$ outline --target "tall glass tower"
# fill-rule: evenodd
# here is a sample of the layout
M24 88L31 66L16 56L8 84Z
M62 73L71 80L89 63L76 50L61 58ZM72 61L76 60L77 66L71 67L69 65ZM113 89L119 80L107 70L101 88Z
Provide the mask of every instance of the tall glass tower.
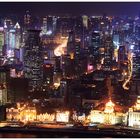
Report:
M24 63L24 70L25 78L28 78L29 80L29 86L31 90L35 90L35 89L40 87L42 85L43 77L43 64L42 51L42 47L39 35L40 34L40 30L28 30L27 35L27 39L25 44L25 48Z

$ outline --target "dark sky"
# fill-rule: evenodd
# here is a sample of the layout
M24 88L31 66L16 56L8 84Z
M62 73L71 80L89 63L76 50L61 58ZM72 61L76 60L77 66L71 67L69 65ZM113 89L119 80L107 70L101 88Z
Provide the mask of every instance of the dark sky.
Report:
M74 14L72 15L85 14L91 15L107 13L109 15L119 15L121 14L126 15L124 14L133 15L138 15L138 14L140 10L140 2L0 2L0 14L9 14L13 13L20 14L24 14L26 10L30 10L30 12L36 15L58 14Z

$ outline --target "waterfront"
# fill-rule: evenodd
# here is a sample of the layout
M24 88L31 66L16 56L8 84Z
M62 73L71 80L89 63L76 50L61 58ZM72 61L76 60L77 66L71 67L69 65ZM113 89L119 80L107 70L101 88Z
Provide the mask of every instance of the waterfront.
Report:
M86 127L74 128L76 127L66 128L52 128L34 127L9 127L2 127L4 128L0 128L0 138L139 138L140 136L139 129L134 129L122 127L106 127L100 128Z

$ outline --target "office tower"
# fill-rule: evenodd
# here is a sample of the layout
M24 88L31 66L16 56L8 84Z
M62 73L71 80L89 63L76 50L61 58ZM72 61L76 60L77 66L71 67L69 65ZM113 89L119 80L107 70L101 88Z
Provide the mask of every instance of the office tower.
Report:
M44 17L43 20L42 32L43 34L47 34L47 17Z
M0 105L2 105L6 104L8 99L7 90L7 85L9 77L9 72L6 68L1 66L0 69Z
M16 32L15 34L15 29L10 29L9 32L9 42L8 46L10 50L14 50L14 49L16 45L16 34L15 36Z
M52 64L44 64L43 67L43 83L44 87L46 85L52 85L53 81L53 69L54 69Z
M91 33L91 37L90 46L91 55L92 54L94 58L98 57L99 53L100 43L100 33L97 31L95 31Z
M21 39L20 26L18 22L17 22L14 27L15 31L15 48L18 49L20 48L21 44Z
M51 32L55 33L57 25L57 17L53 16L53 31Z
M71 55L74 54L75 46L75 33L76 32L73 31L69 32L69 34L67 46L67 54Z
M138 79L136 78L140 79L140 43L137 45L135 45L132 51L133 51L133 78L136 79L134 78Z
M30 90L40 87L42 85L43 77L43 71L42 67L43 69L42 47L39 35L40 34L40 30L28 30L28 35L27 40L25 46L24 64L24 68L25 78L28 78L29 80L29 87L32 89Z
M81 47L81 43L77 41L75 43L75 49L74 56L75 58L79 58L80 57Z
M30 28L31 24L31 16L29 11L26 11L25 15L24 16L24 28L25 30Z
M47 19L47 30L49 31L53 31L53 17L52 16L48 16Z
M89 50L91 55L93 59L94 67L96 68L98 64L99 63L100 63L101 56L100 51L101 44L100 33L99 31L93 31L93 33L92 31L90 35Z
M83 28L84 26L87 30L88 26L88 16L84 15L82 16L83 22Z
M123 69L122 68L127 61L126 48L125 46L119 46L118 55L118 59L119 69Z
M4 54L3 53L4 41L4 28L2 27L0 27L0 55Z
M108 36L105 38L104 45L104 59L103 66L104 70L111 70L112 68L113 57L114 47L112 39L110 36Z

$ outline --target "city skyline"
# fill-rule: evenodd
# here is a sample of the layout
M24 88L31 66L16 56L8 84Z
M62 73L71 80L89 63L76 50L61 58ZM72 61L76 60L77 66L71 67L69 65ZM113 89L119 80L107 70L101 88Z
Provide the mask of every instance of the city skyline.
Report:
M70 138L77 137L81 138L86 137L140 137L140 46L140 15L139 11L140 3L135 3L91 2L82 2L78 3L70 2L37 2L39 3L31 2L6 2L0 4L0 137L66 137Z

